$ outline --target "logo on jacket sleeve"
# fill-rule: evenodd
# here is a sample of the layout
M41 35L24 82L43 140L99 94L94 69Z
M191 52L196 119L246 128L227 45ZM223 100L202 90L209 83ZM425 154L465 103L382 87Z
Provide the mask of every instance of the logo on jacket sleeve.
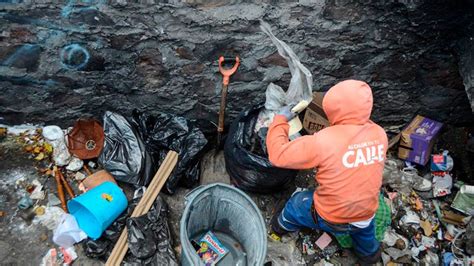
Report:
M349 145L347 150L342 157L342 161L343 165L347 168L353 168L364 165L369 165L373 164L377 162L383 162L385 158L385 149L383 144L379 144L379 142L375 140L376 141L370 141L357 144L353 144Z

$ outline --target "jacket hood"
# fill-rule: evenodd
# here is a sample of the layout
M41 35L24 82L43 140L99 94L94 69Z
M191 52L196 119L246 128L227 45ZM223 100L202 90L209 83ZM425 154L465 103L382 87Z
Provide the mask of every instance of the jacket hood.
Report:
M325 112L331 125L350 124L360 125L365 124L369 121L373 105L373 100L372 91L369 85L363 81L353 80L348 80L337 83L335 86L331 87L324 97L322 103L324 112Z

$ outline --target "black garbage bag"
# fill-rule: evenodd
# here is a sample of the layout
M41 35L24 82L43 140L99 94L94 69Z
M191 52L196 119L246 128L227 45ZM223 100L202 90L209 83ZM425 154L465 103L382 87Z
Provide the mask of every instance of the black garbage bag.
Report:
M156 167L153 172L155 172L166 156L168 151L172 150L179 153L177 165L163 188L166 193L170 194L174 193L178 185L190 188L194 186L198 183L200 176L200 159L204 152L208 142L203 133L195 124L183 117L165 113L158 113L155 115L151 115L134 110L131 121L132 125L137 128L140 135L144 142L148 152L156 163Z
M286 169L278 168L272 165L268 159L267 151L262 138L266 138L266 131L261 129L257 135L254 131L258 116L264 105L259 104L239 114L239 115L231 125L224 148L224 153L227 171L229 174L233 183L240 188L251 192L264 193L271 193L285 189L288 184L296 177L298 171Z
M148 213L142 216L128 219L127 221L128 239L129 248L131 254L124 260L127 262L132 264L137 263L145 265L178 265L173 251L170 231L167 220L168 212L168 207L162 198L158 196L153 206Z
M105 137L104 146L98 161L116 180L132 184L138 186L148 185L154 174L153 170L155 165L152 158L148 152L140 135L137 131L126 118L119 114L107 111L104 116L103 123Z
M138 265L178 265L172 246L173 244L168 223L168 207L165 201L159 195L156 199L148 213L139 217L130 218L131 213L139 201L142 195L142 191L138 192L127 209L104 233L99 239L95 240L89 238L82 244L87 257L105 260L108 258L124 228L127 225L129 250L124 259L127 264Z

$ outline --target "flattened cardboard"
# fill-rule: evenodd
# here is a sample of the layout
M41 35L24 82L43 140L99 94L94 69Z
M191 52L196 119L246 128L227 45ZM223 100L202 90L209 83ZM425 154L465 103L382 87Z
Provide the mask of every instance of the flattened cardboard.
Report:
M314 92L312 101L307 108L305 114L303 123L303 127L308 134L313 134L319 131L328 126L329 126L329 122L326 115L323 110L322 105L322 101L324 96L324 92Z

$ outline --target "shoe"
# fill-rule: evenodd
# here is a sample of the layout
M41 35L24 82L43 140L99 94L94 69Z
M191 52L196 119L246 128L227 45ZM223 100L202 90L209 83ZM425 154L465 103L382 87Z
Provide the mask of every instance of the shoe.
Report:
M381 249L379 246L379 248L373 255L365 256L361 256L356 252L354 252L358 258L358 263L361 265L374 265L380 261L381 259Z
M281 238L281 236L285 235L286 234L290 232L286 230L281 227L278 221L278 217L280 216L280 212L279 212L273 216L270 223L271 227L271 233L273 233L277 235Z

